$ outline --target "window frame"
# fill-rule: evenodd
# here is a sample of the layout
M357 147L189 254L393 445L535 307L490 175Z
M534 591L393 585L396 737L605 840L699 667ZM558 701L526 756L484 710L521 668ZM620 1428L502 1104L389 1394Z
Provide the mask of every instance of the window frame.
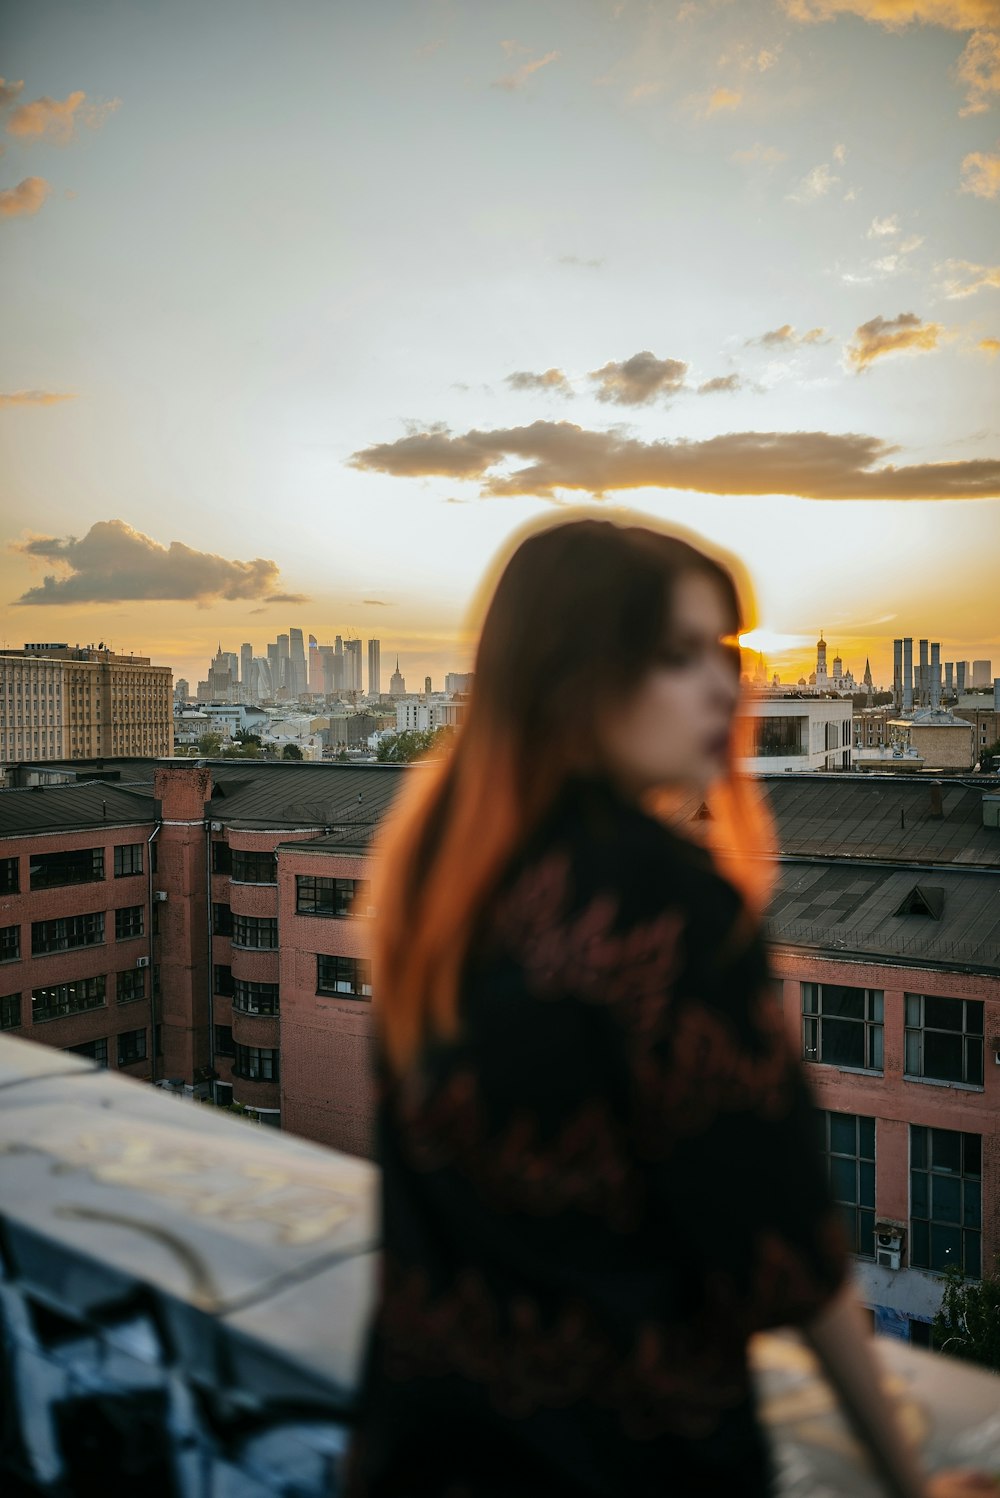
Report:
M143 874L143 842L124 844L115 844L113 855L113 872L114 878L127 878L139 876ZM128 868L123 867L125 860L124 855L126 851L130 854L129 862L132 866Z
M105 850L103 846L34 855L29 859L29 883L31 892L71 885L103 881L105 877ZM44 869L59 870L61 866L69 877L57 877L39 880L35 875ZM70 860L82 860L88 853L90 857L89 868L84 872L85 865L70 862Z
M909 1263L913 1267L937 1274L945 1273L951 1262L935 1252L934 1235L935 1227L940 1233L957 1232L961 1255L958 1267L968 1279L981 1278L982 1236L982 1134L909 1124ZM958 1221L936 1214L937 1181L957 1181ZM945 1140L958 1141L959 1170L934 1164L936 1151L946 1152ZM926 1213L915 1210L926 1204ZM917 1177L927 1178L922 1186ZM942 1260L939 1264L931 1262L938 1257Z
M0 928L0 963L10 963L21 960L21 923L17 922ZM8 952L7 947L13 948Z
M5 995L0 995L0 1031L21 1028L23 1021L22 1004L23 992L19 991ZM16 1013L16 1019L9 1018Z
M316 995L350 999L361 1002L370 1002L372 997L371 980L371 959L337 954L317 954ZM333 986L324 986L324 964L335 963ZM342 964L349 964L350 977L339 977Z
M232 853L230 881L235 884L272 886L277 884L277 856L272 850L249 850L233 849ZM247 872L253 870L258 874L261 868L272 876L267 878L256 877L246 877Z
M115 935L116 941L127 941L136 939L145 935L145 908L143 904L115 908ZM135 914L133 913L138 912L139 925L138 930L130 929L126 931L124 917Z
M147 1026L133 1030L117 1033L116 1041L117 1064L118 1068L134 1065L148 1058ZM130 1056L126 1054L128 1048L125 1043L141 1035L141 1050L136 1045L135 1054Z
M862 1072L878 1075L884 1075L884 990L841 984L824 984L820 982L800 982L800 1000L802 1023L802 1057L807 1064L826 1065L842 1071ZM827 1058L823 1029L824 1023L828 1025L856 1025L862 1029L862 1052L864 1060L861 1065ZM825 989L842 990L863 995L863 1017L823 1013L823 993ZM815 1007L808 1007L810 999Z
M20 893L20 856L0 858L0 895L14 895Z
M105 944L105 911L95 911L31 922L31 956L36 957L97 946Z
M231 941L234 948L246 950L278 950L278 917L264 916L233 915L232 922ZM271 940L263 941L258 938L265 935L270 936ZM246 939L252 935L257 936L256 940Z
M256 1081L279 1082L279 1048L250 1046L235 1042L235 1057L232 1069L234 1076L247 1080ZM254 1069L254 1056L258 1070Z
M116 982L115 987L117 1004L125 1004L142 1001L146 998L146 969L133 967L124 970L120 970L115 974ZM138 980L139 992L135 993L123 994L123 979L132 979L130 986L135 986L135 980Z
M875 1241L877 1174L877 1132L875 1116L844 1112L834 1109L820 1109L823 1138L823 1151L831 1193L848 1225L848 1232L853 1244L852 1253L859 1259L872 1262L877 1258ZM838 1195L838 1184L835 1178L839 1173L834 1165L835 1160L852 1162L854 1178L853 1201ZM845 1124L849 1121L854 1125L854 1153L834 1147L835 1119ZM871 1154L861 1153L870 1142Z
M273 1016L279 1014L280 996L279 983L266 983L236 978L234 982L232 1001L233 1012L251 1015ZM258 990L274 990L265 996Z
M358 912L351 909L352 904L359 899L360 892L366 889L370 892L370 880L357 878L334 876L317 876L306 874L296 874L296 915L332 919L346 919L361 918ZM306 892L311 885L311 894ZM321 899L328 894L329 899Z
M105 1007L107 1002L107 990L106 975L100 974L56 984L41 986L31 990L32 1024L42 1023ZM40 997L47 994L66 995L43 1005ZM80 996L75 993L78 989L84 990ZM72 998L69 990L73 990Z
M910 992L904 992L904 1080L954 1086L983 1091L985 1080L985 1004L983 1000ZM927 1035L957 1037L961 1052L961 1077L951 1077L927 1071L925 1038ZM926 1008L928 999L934 1003L961 1006L961 1027L926 1025ZM973 1019L973 1028L969 1028L970 1006ZM916 1013L919 1022L913 1024L911 1017ZM911 1059L916 1061L917 1070L911 1068ZM970 1078L970 1070L979 1074Z

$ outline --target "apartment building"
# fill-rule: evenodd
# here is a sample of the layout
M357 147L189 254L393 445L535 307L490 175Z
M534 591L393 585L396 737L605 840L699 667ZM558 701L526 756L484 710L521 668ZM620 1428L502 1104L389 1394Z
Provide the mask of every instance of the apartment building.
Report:
M367 1155L372 1148L370 909L370 836L414 766L173 762L137 765L133 784L69 784L0 793L0 1026L157 1082L240 1104L259 1120L353 1154ZM978 1276L1000 1246L1000 779L880 777L778 773L763 778L779 832L778 882L767 919L776 995L815 1085L833 1187L852 1229L861 1292L879 1331L925 1342L948 1264ZM697 823L701 807L693 802L680 815ZM713 1231L726 1231L724 1198Z
M152 665L148 657L115 654L107 649L40 643L0 654L0 767L27 762L83 761L105 756L167 756L173 751L172 673L169 667Z

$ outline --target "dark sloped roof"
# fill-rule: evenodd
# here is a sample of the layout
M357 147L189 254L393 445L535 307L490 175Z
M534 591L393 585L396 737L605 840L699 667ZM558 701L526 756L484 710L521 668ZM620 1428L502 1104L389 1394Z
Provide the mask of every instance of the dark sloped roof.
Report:
M227 772L226 762L211 765L214 784L221 793L213 797L209 815L229 826L272 828L314 827L328 829L341 847L344 843L338 829L349 835L351 845L363 845L399 790L408 771L420 773L419 768L400 765L300 764L292 761L258 767L243 762Z
M939 867L933 875L940 915L896 914L920 878L913 869L889 864L784 857L779 863L779 882L768 913L766 935L775 944L806 947L837 953L938 967L957 967L996 974L1000 969L1000 879L995 871Z
M154 821L154 806L151 795L105 783L75 785L61 785L37 789L0 790L0 837L22 837L50 831Z
M983 826L982 794L1000 789L1000 781L994 776L944 778L802 774L765 776L762 780L778 825L780 850L787 854L898 860L921 864L1000 866L1000 831ZM942 816L933 816L932 791L936 782L940 790Z

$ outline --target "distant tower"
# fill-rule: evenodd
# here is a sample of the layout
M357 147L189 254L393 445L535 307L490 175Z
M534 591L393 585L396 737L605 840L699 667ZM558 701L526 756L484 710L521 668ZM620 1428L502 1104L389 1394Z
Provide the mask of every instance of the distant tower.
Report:
M380 676L380 640L371 638L368 642L368 696L377 698L381 695Z
M873 703L873 681L868 657L866 657L866 662L863 682L867 690L867 703L870 707Z
M756 685L766 685L767 679L767 672L766 663L762 652L758 652L753 677L753 683Z
M826 652L827 647L822 631L817 644L816 683L817 688L822 689L828 685L828 679Z
M398 654L396 660L396 667L390 679L389 688L389 696L393 697L405 695L406 690L405 681L399 670Z

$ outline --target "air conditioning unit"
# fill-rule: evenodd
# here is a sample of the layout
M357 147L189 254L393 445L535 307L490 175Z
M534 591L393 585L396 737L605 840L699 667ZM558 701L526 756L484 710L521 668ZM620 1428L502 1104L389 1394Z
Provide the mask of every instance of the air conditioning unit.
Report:
M900 1270L903 1240L903 1230L897 1225L890 1223L877 1223L875 1231L876 1261L879 1266L894 1270Z
M136 961L136 968L147 968L150 964L150 960L148 956L141 956Z
M213 832L217 832L222 830L222 826L223 824L219 821L212 821L210 825Z
M168 892L164 890L158 890L153 892L153 903L162 903L167 901L168 897Z

